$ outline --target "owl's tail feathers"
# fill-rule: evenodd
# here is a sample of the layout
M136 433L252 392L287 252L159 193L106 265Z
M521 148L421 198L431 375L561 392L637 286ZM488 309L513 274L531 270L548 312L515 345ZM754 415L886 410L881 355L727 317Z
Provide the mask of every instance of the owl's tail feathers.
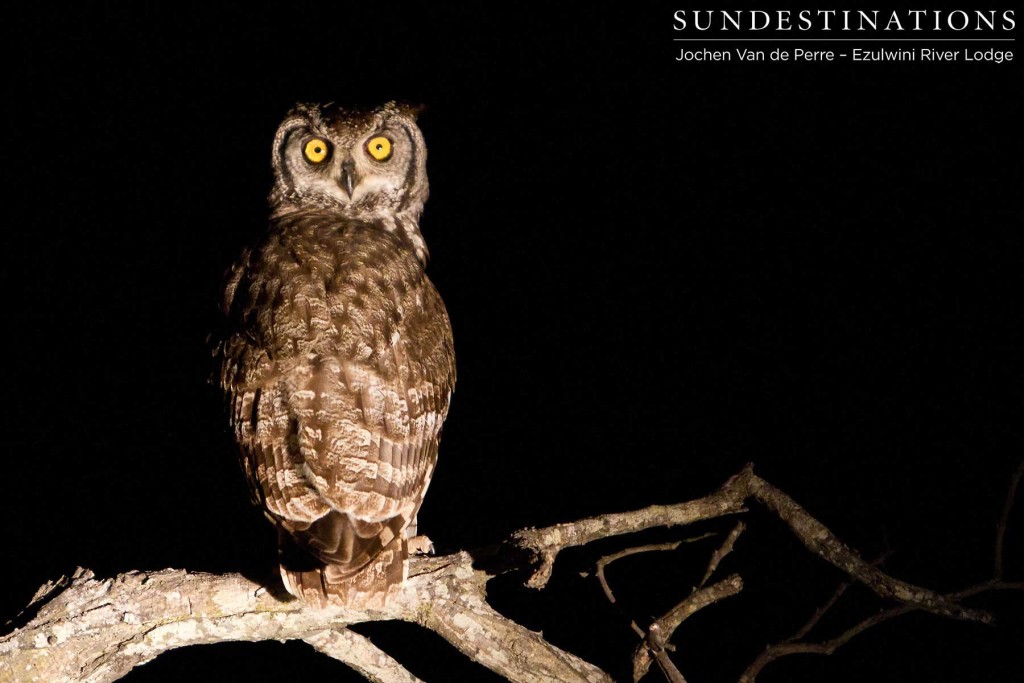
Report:
M354 572L344 565L324 564L306 554L294 543L286 532L281 532L280 547L280 572L285 587L289 593L306 603L320 607L341 606L356 609L382 609L390 598L399 592L406 577L408 552L404 536L395 537L371 562Z

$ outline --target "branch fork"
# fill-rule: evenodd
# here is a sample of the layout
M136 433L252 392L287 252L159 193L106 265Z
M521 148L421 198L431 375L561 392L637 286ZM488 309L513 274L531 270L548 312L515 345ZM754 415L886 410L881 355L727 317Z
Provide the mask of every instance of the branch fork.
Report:
M438 557L410 557L409 580L384 609L363 611L336 607L322 609L279 598L280 592L237 574L216 575L172 569L153 572L129 572L101 580L85 569L42 586L17 622L24 623L0 637L0 682L73 680L97 683L112 681L166 651L184 646L228 641L300 640L356 669L373 682L404 683L420 680L390 656L348 626L369 621L398 620L416 623L441 635L461 652L511 681L526 683L594 683L612 681L607 673L489 607L485 587L493 573L476 565L469 551ZM990 613L961 605L960 600L990 590L1022 590L1024 584L1003 581L1002 548L1008 514L1024 464L1013 481L997 537L994 579L947 596L894 579L862 559L783 492L745 468L714 493L692 501L596 516L544 528L520 530L502 544L503 556L531 563L528 585L539 589L547 584L560 551L595 541L662 526L678 526L740 513L751 498L777 513L809 550L897 605L832 640L810 645L798 639L769 648L740 679L750 683L766 663L795 651L830 652L873 624L918 609L945 616L990 623ZM686 681L669 658L671 637L682 622L698 611L742 591L743 580L735 574L708 585L746 527L740 521L711 557L705 575L690 594L645 629L632 623L641 643L633 660L637 680L655 661L668 681ZM674 548L677 544L631 549L602 559L597 573L609 601L616 602L603 570L609 564L636 554Z

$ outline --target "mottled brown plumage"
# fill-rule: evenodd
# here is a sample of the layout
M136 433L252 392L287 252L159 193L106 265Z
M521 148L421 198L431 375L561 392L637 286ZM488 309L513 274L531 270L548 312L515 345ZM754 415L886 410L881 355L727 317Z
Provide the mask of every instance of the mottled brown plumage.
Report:
M362 606L379 605L403 581L407 553L406 530L415 519L436 463L440 433L455 381L454 354L450 324L442 300L423 271L427 253L417 223L426 196L425 147L411 111L391 104L374 110L353 112L330 106L300 105L281 124L274 146L275 187L271 195L271 227L260 244L244 253L230 273L223 304L229 331L217 346L223 387L231 404L231 418L253 494L279 528L282 576L289 591L307 601ZM389 156L379 161L380 149L386 137Z

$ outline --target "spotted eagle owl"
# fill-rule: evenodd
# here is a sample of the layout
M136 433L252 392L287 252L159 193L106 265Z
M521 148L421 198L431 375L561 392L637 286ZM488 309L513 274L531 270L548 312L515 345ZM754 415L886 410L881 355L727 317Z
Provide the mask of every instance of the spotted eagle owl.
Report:
M440 296L424 272L428 254L418 223L428 192L425 145L413 108L389 103L376 109L348 109L330 105L297 105L279 126L273 144L274 187L271 193L269 231L231 268L222 304L228 328L217 346L221 383L230 404L232 422L253 497L278 528L281 575L289 593L318 605L379 606L400 586L407 573L408 540L436 464L440 434L456 379L451 324Z

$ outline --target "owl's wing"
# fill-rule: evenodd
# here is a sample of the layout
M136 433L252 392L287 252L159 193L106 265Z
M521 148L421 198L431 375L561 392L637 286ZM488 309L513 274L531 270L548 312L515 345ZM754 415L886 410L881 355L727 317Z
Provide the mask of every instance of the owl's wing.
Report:
M294 427L294 450L281 453L292 461L274 462L274 472L280 480L282 472L295 471L301 473L293 480L307 484L330 509L314 520L294 514L310 509L302 504L298 510L281 507L295 504L287 493L269 503L268 507L285 519L285 525L308 550L341 573L354 573L366 565L403 532L416 516L436 463L440 428L448 405L430 381L411 386L387 379L378 372L358 363L327 359L314 367L305 368L278 385L286 390Z
M424 279L419 299L422 304L408 312L402 325L387 337L372 356L374 363L352 360L349 353L343 359L324 358L301 377L301 384L291 400L303 429L298 436L299 449L314 485L334 511L346 515L350 524L327 518L304 530L320 557L332 565L358 568L370 560L414 521L435 467L441 428L446 415L455 378L451 331L445 309L429 280Z
M335 345L312 344L301 353L286 353L311 339L323 340L324 334L290 335L291 343L276 351L274 360L253 335L236 334L226 347L223 380L232 401L234 423L247 473L267 511L309 552L327 565L337 579L359 571L398 540L419 509L436 461L439 435L455 380L450 328L444 306L426 279L421 308L409 315L400 333L391 333L367 359ZM330 319L330 312L309 311L311 297L299 297L293 307L308 332L312 321ZM289 326L290 317L278 310L276 324Z
M228 273L222 308L229 333L222 336L214 349L214 355L220 366L220 385L227 395L231 420L253 501L276 517L312 522L330 511L314 488L300 477L298 465L291 456L294 425L287 415L287 389L285 381L296 364L296 358L288 343L274 343L276 318L287 320L289 316L277 316L281 301L275 307L271 304L282 295L281 277L253 264L258 255L247 249ZM285 310L295 308L291 301Z

